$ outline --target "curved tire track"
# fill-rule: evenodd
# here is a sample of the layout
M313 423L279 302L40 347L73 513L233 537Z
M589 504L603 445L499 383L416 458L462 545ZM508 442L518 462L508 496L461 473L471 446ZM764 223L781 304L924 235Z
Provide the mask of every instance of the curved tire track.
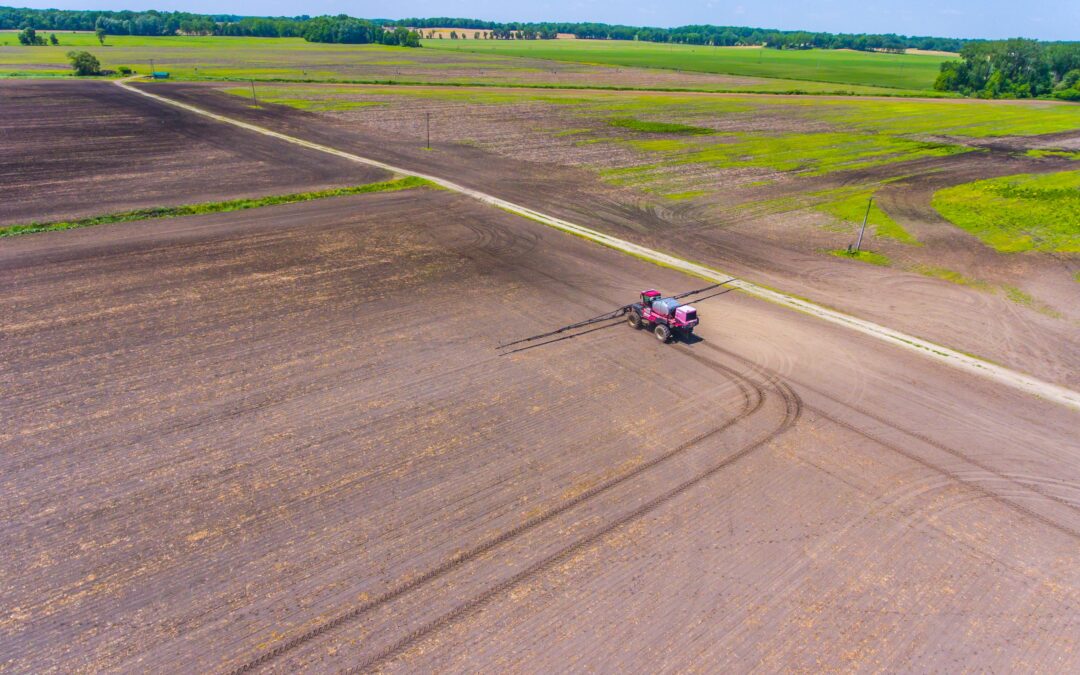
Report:
M571 558L577 553L619 528L645 516L690 490L783 434L797 423L803 410L803 404L799 395L784 382L775 382L773 386L784 402L784 413L779 424L763 436L720 460L709 467L604 526L599 530L569 545L494 586L479 596L462 604L440 617L416 629L380 653L345 671L349 673L366 672L403 653L426 637L471 614L517 585L547 571ZM714 367L725 368L713 362Z
M599 484L577 496L502 533L450 558L438 566L411 580L395 587L287 641L230 671L232 675L251 672L331 631L351 622L441 577L497 548L501 545L548 522L582 504L621 485L681 455L690 448L723 432L760 411L766 400L766 392L759 384L714 361L713 367L725 373L739 388L743 397L743 408L732 418L621 475ZM713 468L655 499L604 528L599 536L653 509L681 493L785 431L797 420L801 411L801 402L795 393L783 385L776 388L785 403L785 414L781 424L766 437L742 449ZM569 555L586 543L580 540L556 555ZM481 596L489 599L498 593L494 589ZM495 588L504 587L505 581Z

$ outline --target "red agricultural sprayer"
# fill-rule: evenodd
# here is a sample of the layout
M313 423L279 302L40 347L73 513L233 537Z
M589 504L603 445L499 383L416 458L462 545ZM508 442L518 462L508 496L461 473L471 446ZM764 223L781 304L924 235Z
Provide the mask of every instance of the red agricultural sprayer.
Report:
M699 322L698 312L692 305L679 303L680 299L715 289L731 281L725 282L667 297L654 289L642 291L638 302L628 304L601 315L580 321L548 332L499 345L500 349L559 335L595 324L625 317L629 325L637 329L648 328L661 342L667 343L673 338L687 340ZM572 333L555 339L565 339L582 333Z
M666 343L673 337L688 338L699 321L696 309L689 304L681 305L676 297L663 298L661 293L653 288L642 292L640 296L640 302L630 305L627 314L629 325L637 329L648 327L660 341Z

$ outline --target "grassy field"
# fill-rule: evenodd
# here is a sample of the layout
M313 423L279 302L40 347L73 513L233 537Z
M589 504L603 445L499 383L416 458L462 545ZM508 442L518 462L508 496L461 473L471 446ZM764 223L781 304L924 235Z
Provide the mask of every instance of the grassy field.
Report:
M579 40L510 41L498 40L436 40L423 40L424 47L481 54L494 54L609 65L672 69L701 72L884 87L913 90L930 90L945 57L919 54L887 54L832 50L772 50L760 48L694 46L625 41Z
M940 190L933 197L933 207L954 224L973 234L997 250L1004 252L1041 251L1063 253L1080 253L1080 170L1052 174L1017 175L979 181Z
M603 178L612 184L636 187L680 201L715 192L714 174L697 170L741 172L747 182L774 178L769 172L808 177L974 151L964 139L1003 135L1017 136L1066 131L1080 127L1080 106L1046 102L1018 104L980 101L791 97L714 96L684 93L604 92L572 92L453 88L282 84L259 87L259 100L306 109L366 115L368 123L399 117L417 109L432 110L441 133L451 133L454 140L486 145L521 136L521 119L528 119L529 133L543 135L555 155L579 164L572 157L575 152L606 145L627 149L618 160L594 153ZM808 206L825 204L834 217L849 221L869 194L817 195ZM907 243L915 242L883 212L875 211L871 219L878 234ZM250 89L239 87L228 90L238 96L250 97Z
M105 46L100 45L95 35L90 33L57 33L60 46L24 47L18 45L14 32L0 32L0 73L70 75L70 69L66 53L72 49L86 49L99 58L103 68L115 70L119 66L128 66L139 72L149 72L152 59L156 69L168 71L175 79L303 79L324 80L342 76L347 73L349 64L391 67L414 64L403 49L378 45L348 45L314 44L298 38L211 37L195 36L107 36Z
M57 32L60 46L20 47L14 31L0 31L0 76L62 77L71 75L66 53L72 49L86 49L99 58L104 69L115 70L124 65L142 73L149 72L152 59L156 69L168 71L174 80L255 80L270 81L379 83L606 89L643 89L777 93L914 94L918 91L854 84L840 84L785 78L732 77L704 72L681 72L652 68L632 69L521 57L512 54L474 53L436 49L408 49L375 45L343 45L310 43L298 38L266 38L198 36L109 36L104 47L92 33Z

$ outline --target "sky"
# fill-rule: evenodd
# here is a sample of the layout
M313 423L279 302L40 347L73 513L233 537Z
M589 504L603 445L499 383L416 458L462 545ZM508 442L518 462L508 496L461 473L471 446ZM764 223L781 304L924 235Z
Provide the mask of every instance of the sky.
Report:
M1047 40L1080 40L1080 0L633 0L537 0L533 1L493 0L396 0L392 2L372 2L368 0L127 0L0 0L10 6L69 9L147 9L249 15L347 14L363 18L390 18L450 16L499 21L582 21L668 27L691 24L706 24L833 32L890 33L972 38L1026 37Z

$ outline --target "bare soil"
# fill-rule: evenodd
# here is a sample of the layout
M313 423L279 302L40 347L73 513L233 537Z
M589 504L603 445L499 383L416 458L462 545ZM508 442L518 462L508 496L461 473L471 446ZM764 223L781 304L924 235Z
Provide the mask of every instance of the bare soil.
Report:
M135 98L107 82L55 82L0 80L0 138L4 138L4 150L0 155L0 188L4 195L0 225L90 216L133 208L163 206L295 192L374 182L388 177L388 173L314 152L295 151L283 159L278 144L260 135L227 128L141 97Z
M24 236L0 242L4 418L0 464L0 654L11 671L451 670L933 670L1076 670L1080 586L1080 476L1075 413L941 367L914 355L735 293L713 294L697 304L704 321L695 342L664 345L618 320L508 354L497 345L620 306L646 286L677 292L701 283L449 193L416 189L237 212Z
M923 337L1073 387L1080 385L1080 348L1075 327L1080 320L1080 287L1072 278L1080 263L1073 257L1041 255L1006 256L992 252L971 236L932 217L928 199L936 187L1007 173L1062 170L1068 160L1019 157L1013 144L1001 149L833 174L794 188L789 181L731 193L729 204L709 205L675 203L600 182L594 170L573 166L556 152L547 158L531 156L539 150L530 141L529 128L571 123L555 112L547 119L511 114L499 124L488 106L475 106L471 114L503 131L501 148L439 140L453 129L436 125L434 150L424 150L423 116L416 114L404 121L380 111L366 118L345 120L277 106L252 111L237 97L219 93L212 85L157 85L155 91L298 136L423 172L436 174L534 208L647 244ZM930 265L952 269L996 287L1015 286L1030 292L1041 304L1028 307L1009 300L1003 293L950 283L908 271L875 267L821 254L822 249L844 248L853 234L824 228L827 216L741 209L738 202L796 195L801 190L864 184L899 174L912 176L887 189L883 200L902 225L929 239L927 247L911 247L881 239L873 245L902 265ZM780 124L775 116L765 115L754 124ZM468 117L468 108L455 103L456 117ZM514 138L523 140L520 153L512 151Z
M735 293L719 291L696 303L705 322L693 342L664 345L615 321L507 352L497 345L621 306L644 286L683 291L699 283L443 191L415 191L357 196L217 215L121 224L0 241L0 378L4 393L0 464L0 667L17 672L124 670L130 671L527 670L1077 670L1080 590L1080 475L1074 413L941 367L917 356ZM606 228L666 224L570 182L575 173L537 171L473 149L438 145L428 161L523 201L539 194L586 199ZM282 111L261 110L261 121L409 160L405 144L388 139L382 146ZM281 163L303 162L304 151L282 143L271 149ZM164 173L147 176L147 187L173 180Z

